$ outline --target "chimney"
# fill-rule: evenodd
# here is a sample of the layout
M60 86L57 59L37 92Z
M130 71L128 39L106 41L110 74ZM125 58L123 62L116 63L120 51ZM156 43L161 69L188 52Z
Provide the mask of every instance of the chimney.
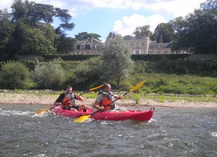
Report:
M159 43L163 43L163 40L162 33L159 40Z

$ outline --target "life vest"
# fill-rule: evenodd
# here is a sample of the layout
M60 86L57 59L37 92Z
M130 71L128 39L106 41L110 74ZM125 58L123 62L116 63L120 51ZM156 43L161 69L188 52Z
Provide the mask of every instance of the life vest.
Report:
M108 93L102 92L103 93L99 93L103 95L103 99L99 104L99 105L104 107L104 110L110 110L114 109L114 104L110 103L113 101L113 95L112 95Z
M62 107L64 108L71 107L75 105L75 95L73 92L72 94L68 94L64 96L63 100L61 101L62 103Z

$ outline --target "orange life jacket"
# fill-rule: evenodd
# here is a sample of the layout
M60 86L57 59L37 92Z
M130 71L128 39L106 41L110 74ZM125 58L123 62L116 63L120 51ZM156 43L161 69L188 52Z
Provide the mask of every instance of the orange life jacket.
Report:
M103 99L99 104L99 105L104 107L104 110L112 110L111 106L112 104L111 103L112 101L105 95L103 95Z
M65 96L63 100L62 101L62 107L71 107L72 105L72 100L66 96Z
M75 105L75 94L73 93L71 94L65 95L62 101L60 102L62 102L62 106L63 108L68 107L73 107L71 106Z

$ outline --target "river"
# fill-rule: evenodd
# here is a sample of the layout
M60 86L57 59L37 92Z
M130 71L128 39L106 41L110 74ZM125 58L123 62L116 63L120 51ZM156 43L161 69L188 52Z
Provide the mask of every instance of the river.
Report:
M30 105L0 105L0 157L7 157L80 157L153 157L167 157L171 156L190 157L217 157L217 108L202 109L194 108L156 108L153 118L148 122L122 121L91 121L84 123L74 123L72 118L56 116L52 114L44 114L37 116L33 116L36 110L44 108L44 106Z

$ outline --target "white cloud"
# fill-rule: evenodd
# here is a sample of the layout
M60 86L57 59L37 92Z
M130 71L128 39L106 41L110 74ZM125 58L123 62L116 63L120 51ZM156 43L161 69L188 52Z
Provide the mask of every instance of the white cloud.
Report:
M50 4L60 8L65 8L69 10L71 15L74 16L80 11L84 12L91 9L98 8L111 8L128 9L130 8L134 10L145 10L154 12L154 14L158 14L163 12L168 13L175 17L180 16L184 16L189 13L194 11L195 8L199 8L200 3L205 2L205 0L63 0L30 0L28 1L33 1L37 3ZM8 8L8 10L13 2L13 0L0 0L0 9Z
M124 17L120 20L115 21L115 26L114 24L113 29L112 31L123 36L128 35L132 35L136 27L147 25L150 25L150 30L153 32L156 27L159 23L167 22L165 18L162 16L158 14L157 14L150 16L147 17L136 14L133 15Z
M175 17L180 16L184 16L194 11L194 9L199 8L201 3L207 1L205 0L80 0L80 2L85 2L93 5L91 7L98 8L111 8L128 9L130 8L134 10L148 10L157 13L163 12L168 13L174 16ZM90 5L88 6L89 8L90 6Z
M169 0L167 1L163 1L158 3L152 4L153 3L148 4L145 6L146 8L156 12L167 13L171 14L174 17L183 16L183 17L190 13L193 13L194 10L200 8L200 4L206 0L190 0L192 1L186 0Z
M138 13L130 16L125 16L120 19L116 21L113 27L113 31L122 35L128 35L132 34L136 27L140 26L149 25L152 32L158 24L164 22L168 22L168 17L173 18L180 16L185 16L190 13L193 13L194 9L199 8L201 3L207 0L28 0L33 1L37 3L50 4L54 6L54 7L58 7L64 9L68 9L70 14L73 18L78 15L85 14L87 13L85 12L99 8L118 9L124 12L128 9L134 10ZM6 8L10 9L11 6L14 0L0 0L0 8L1 10ZM149 12L149 16L143 15L139 11L143 11Z
M4 0L0 0L0 10L2 10L6 9L10 10L11 5L13 2L13 0L6 0L8 1Z

